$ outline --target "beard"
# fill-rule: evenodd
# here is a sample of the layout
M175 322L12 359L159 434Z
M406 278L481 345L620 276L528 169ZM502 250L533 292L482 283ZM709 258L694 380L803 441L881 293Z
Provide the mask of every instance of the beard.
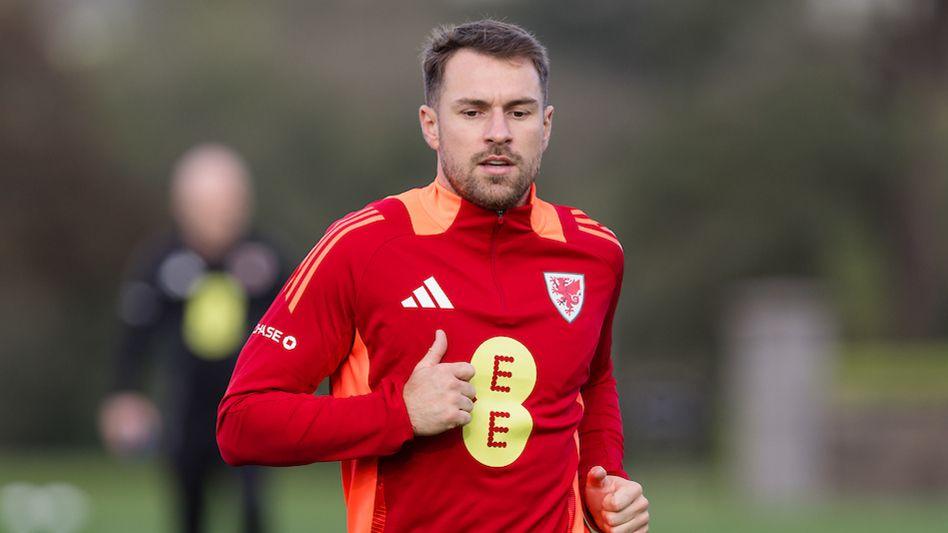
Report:
M455 160L441 147L438 151L447 180L459 195L466 200L485 209L496 211L504 211L516 206L518 202L529 189L539 171L542 153L538 153L535 158L526 160L503 145L492 145L491 149L475 154L466 161ZM479 163L489 156L500 156L508 158L511 162L510 172L503 175L489 175L480 168Z

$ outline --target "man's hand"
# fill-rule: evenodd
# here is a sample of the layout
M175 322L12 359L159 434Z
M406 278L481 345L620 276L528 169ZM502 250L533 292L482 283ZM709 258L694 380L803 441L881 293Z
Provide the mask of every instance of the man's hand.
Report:
M648 531L649 516L648 509L649 503L643 494L642 486L638 483L615 476L607 475L606 470L599 465L589 471L585 488L586 504L598 527L605 533L644 533Z
M426 354L418 363L403 390L403 396L415 435L422 436L435 435L470 422L475 394L474 386L469 383L475 372L474 367L467 362L440 363L447 348L446 334L440 329L435 332L435 340Z

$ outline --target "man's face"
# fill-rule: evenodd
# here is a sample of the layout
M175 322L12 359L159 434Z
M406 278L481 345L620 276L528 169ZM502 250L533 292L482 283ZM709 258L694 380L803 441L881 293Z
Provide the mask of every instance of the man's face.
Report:
M530 60L525 58L500 59L462 48L454 54L445 65L440 94L435 109L422 105L420 116L426 141L439 155L439 172L461 197L486 209L505 210L522 203L539 170L542 154L548 144L553 110L552 106L543 107L543 96L538 73Z

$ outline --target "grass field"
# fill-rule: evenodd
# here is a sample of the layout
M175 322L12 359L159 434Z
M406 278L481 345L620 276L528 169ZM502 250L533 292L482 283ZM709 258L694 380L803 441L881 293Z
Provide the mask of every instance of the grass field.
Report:
M664 469L639 472L652 505L652 531L659 533L705 532L710 533L792 532L823 533L857 532L864 533L882 532L943 533L948 531L948 495L930 496L921 501L897 500L890 498L863 499L837 498L831 503L782 508L765 508L749 506L729 491L706 469ZM91 511L82 531L90 533L146 533L174 531L164 474L159 465L151 463L119 463L96 453L64 452L0 452L0 487L18 481L38 485L60 482L74 484L85 492L91 504ZM272 470L269 477L268 512L273 532L344 532L344 512L337 464L324 464L297 468ZM229 533L240 531L235 505L237 493L221 484L213 493L209 518L214 532Z

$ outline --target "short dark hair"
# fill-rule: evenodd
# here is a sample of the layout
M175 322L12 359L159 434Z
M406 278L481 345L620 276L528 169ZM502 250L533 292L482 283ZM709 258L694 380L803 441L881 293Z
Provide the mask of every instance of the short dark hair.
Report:
M503 59L521 57L531 60L538 73L544 102L547 102L548 90L549 62L546 49L531 33L519 26L491 19L485 19L464 24L436 27L429 36L422 53L422 61L424 80L425 100L428 105L434 105L438 98L446 63L457 50L468 48L484 54Z

